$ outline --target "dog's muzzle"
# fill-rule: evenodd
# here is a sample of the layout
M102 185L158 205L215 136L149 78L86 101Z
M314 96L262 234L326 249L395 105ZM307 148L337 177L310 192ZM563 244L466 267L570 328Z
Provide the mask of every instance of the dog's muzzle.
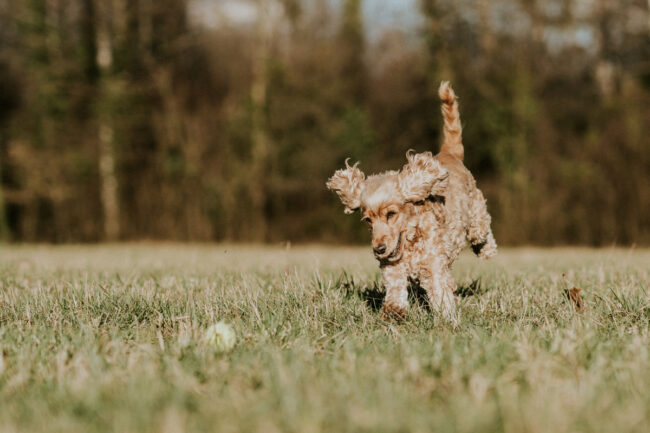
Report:
M390 262L395 261L401 258L402 248L402 233L399 234L398 240L396 245L390 253L386 254L386 250L385 245L381 245L385 248L381 248L381 253L379 248L373 249L376 258L383 262Z

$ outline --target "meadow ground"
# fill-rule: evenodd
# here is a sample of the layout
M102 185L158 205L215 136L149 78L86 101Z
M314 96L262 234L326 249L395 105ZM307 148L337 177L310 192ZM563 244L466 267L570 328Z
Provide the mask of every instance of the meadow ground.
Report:
M650 250L504 249L494 261L482 262L467 253L453 270L466 296L459 298L460 322L455 329L415 299L408 318L402 324L383 322L377 310L382 294L375 288L379 272L367 248L298 247L293 249L233 246L124 245L120 246L72 247L0 246L0 432L186 432L319 432L648 432L650 427L650 295L649 290ZM239 340L232 351L222 355L203 342L204 329L222 319L232 324ZM579 314L566 299L562 289L580 286L587 310Z

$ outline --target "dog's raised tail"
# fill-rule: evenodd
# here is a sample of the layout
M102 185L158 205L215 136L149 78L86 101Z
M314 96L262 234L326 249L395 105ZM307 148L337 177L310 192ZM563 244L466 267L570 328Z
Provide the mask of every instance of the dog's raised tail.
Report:
M444 122L443 131L443 143L441 148L441 152L449 153L462 161L464 156L464 150L462 142L462 130L457 99L455 92L448 81L441 81L438 92L442 102L441 110L443 115Z

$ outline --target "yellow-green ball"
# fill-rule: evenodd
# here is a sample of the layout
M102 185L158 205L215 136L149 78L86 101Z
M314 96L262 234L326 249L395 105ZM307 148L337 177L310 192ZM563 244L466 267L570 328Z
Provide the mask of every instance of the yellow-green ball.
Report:
M206 330L204 338L205 343L215 348L219 352L229 352L235 346L236 340L236 335L231 325L221 321L211 326Z

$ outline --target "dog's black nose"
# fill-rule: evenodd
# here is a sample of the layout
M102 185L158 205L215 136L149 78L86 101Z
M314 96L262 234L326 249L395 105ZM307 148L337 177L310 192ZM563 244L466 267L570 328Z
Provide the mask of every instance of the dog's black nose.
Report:
M386 246L385 244L381 244L376 247L373 248L374 253L380 255L385 253L386 251Z

